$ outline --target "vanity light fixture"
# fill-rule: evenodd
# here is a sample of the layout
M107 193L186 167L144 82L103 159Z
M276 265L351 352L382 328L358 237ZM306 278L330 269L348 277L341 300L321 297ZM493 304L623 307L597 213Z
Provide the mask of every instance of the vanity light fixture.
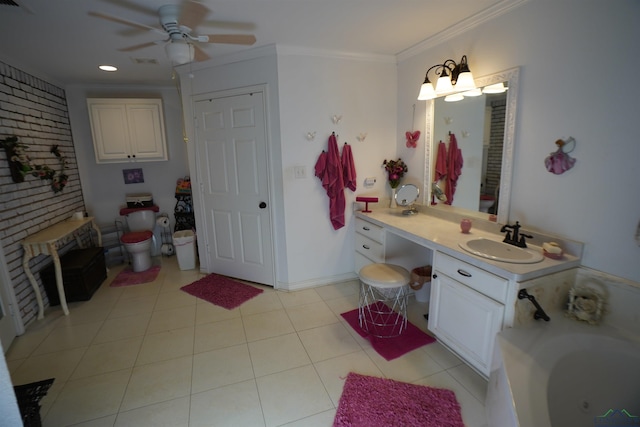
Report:
M418 100L427 100L436 98L438 96L448 94L452 92L462 92L476 89L475 83L471 72L469 68L466 55L463 55L459 63L456 63L453 59L448 59L441 64L437 64L429 68L426 73L425 78L419 93ZM438 77L435 89L429 79L428 75L431 70L435 70L434 72Z
M464 95L461 93L456 93L449 95L445 96L444 101L447 102L456 102L464 99Z
M483 93L494 94L504 93L507 89L502 82L494 84L490 85L489 85L483 88Z

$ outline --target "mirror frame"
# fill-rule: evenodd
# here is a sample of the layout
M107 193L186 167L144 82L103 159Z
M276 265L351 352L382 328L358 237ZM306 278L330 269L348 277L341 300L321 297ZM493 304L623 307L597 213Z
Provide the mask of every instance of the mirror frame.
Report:
M404 184L398 188L395 193L395 197L396 203L400 206L407 207L405 206L410 206L416 203L418 200L420 196L420 190L416 185L412 184ZM399 196L403 189L408 189L412 187L415 188L415 198L414 198L408 203L404 204L400 203L401 196L400 198Z
M504 224L508 222L513 170L513 160L515 140L515 133L517 106L517 99L519 88L519 76L520 66L475 79L477 88L501 82L508 82L502 162L501 166L500 193L497 216L497 222ZM431 186L433 173L431 158L433 149L434 131L434 110L435 100L430 100L426 102L425 139L425 155L424 159L425 169L423 185L423 205L432 208L430 204L431 196ZM480 215L484 218L484 213L458 208L466 213L474 212L474 216Z

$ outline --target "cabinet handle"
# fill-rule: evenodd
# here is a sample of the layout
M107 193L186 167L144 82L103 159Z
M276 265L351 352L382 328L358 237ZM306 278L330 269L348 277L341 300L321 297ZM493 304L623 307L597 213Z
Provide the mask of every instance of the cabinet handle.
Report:
M458 269L457 272L461 275L467 277L471 277L473 276L469 273L461 269Z
M363 243L362 247L367 250L371 249L370 248L368 245L364 245Z
M362 229L366 231L370 231L370 228L365 226L363 226Z

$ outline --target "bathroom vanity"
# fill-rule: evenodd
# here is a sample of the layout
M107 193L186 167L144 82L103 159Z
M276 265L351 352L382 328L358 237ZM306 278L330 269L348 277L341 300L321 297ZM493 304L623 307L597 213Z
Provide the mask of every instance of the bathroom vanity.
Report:
M520 264L495 261L479 257L461 249L460 244L473 239L484 238L501 241L503 237L497 224L488 224L484 227L475 227L468 233L461 233L459 221L451 221L423 213L409 216L403 215L401 209L379 209L370 213L356 212L356 239L355 271L370 262L385 262L397 264L409 269L428 264L433 264L428 327L438 340L484 376L488 378L496 334L503 329L513 326L518 290L527 287L529 281L579 266L582 246L577 242L560 241L567 251L562 259L556 260L545 257L538 263ZM529 243L530 250L539 250L543 240L550 237L538 234Z

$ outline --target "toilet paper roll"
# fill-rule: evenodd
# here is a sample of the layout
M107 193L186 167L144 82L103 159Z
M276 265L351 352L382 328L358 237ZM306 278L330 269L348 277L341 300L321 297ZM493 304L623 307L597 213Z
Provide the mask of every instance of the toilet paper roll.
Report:
M170 221L168 217L162 216L157 218L157 225L162 226L160 227L168 228L170 225Z

